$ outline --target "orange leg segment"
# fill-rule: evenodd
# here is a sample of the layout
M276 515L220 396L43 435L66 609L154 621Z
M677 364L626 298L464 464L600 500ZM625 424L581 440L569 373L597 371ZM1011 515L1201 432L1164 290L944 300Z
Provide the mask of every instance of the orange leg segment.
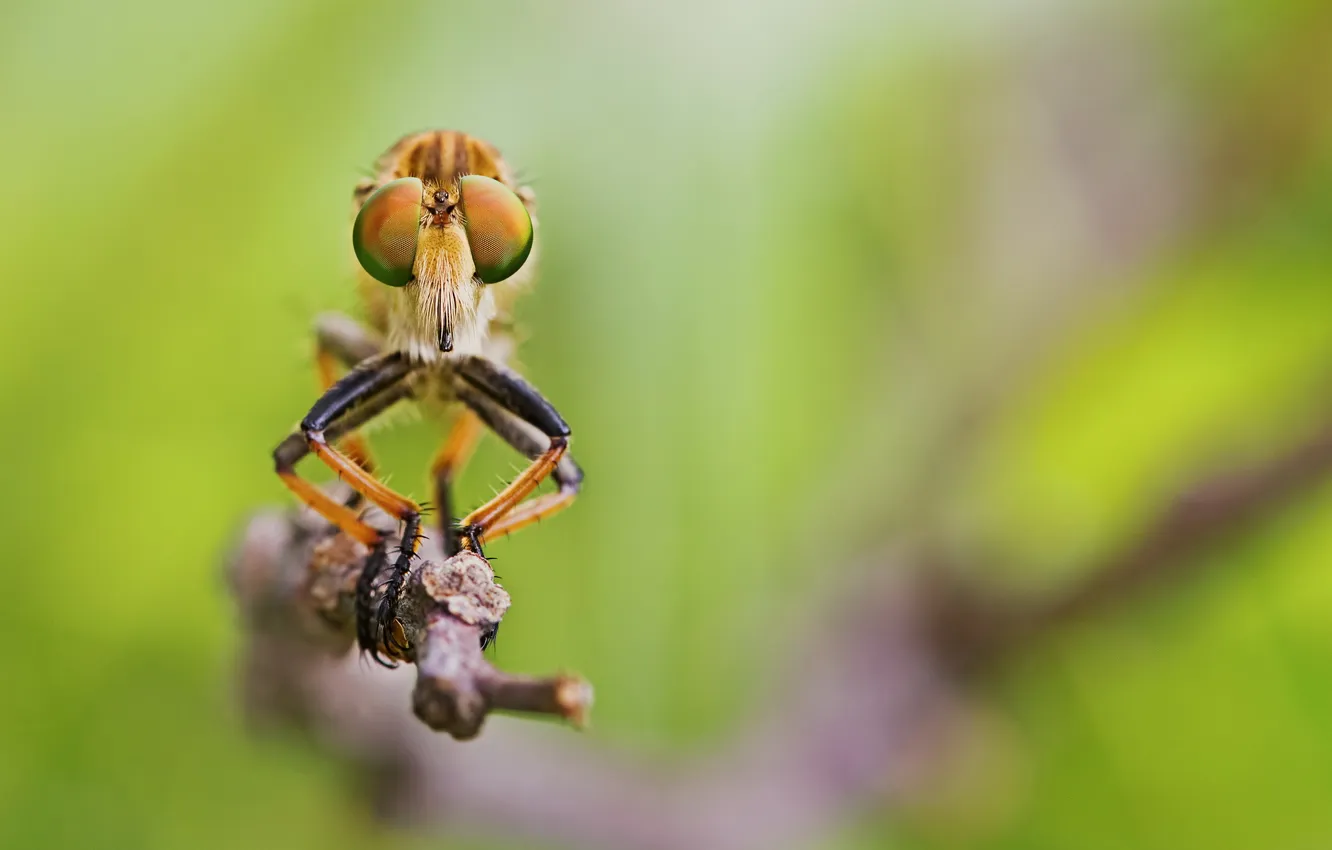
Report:
M371 416L380 412L405 388L403 383L414 368L398 351L369 355L322 394L298 427L272 451L276 472L287 487L303 501L355 539L373 549L356 585L357 638L360 647L382 664L381 652L403 658L410 650L400 629L394 627L398 598L420 540L420 506L383 484L353 457L331 446L324 433L362 412L372 411ZM402 544L385 581L379 581L389 555L382 532L360 519L353 507L339 503L324 491L298 476L294 467L305 455L313 453L358 493L403 523ZM324 381L334 377L335 362L321 353L328 348L322 337L318 367ZM342 340L350 346L356 340Z
M467 463L475 449L484 431L483 423L471 410L465 409L459 414L443 444L432 461L431 472L434 477L445 476L451 479L455 477Z
M521 474L493 498L463 518L461 522L465 539L469 548L476 548L498 523L526 498L547 477L552 473L567 450L568 442L565 437L553 437L549 448L535 459Z
M319 513L342 531L365 545L373 547L380 541L381 536L378 531L362 521L356 512L328 496L324 491L290 471L279 472L280 479L301 501Z
M573 490L568 489L557 492L545 494L517 505L510 512L480 535L480 542L484 544L504 536L555 514L572 504L578 494Z
M319 436L311 434L308 439L310 450L354 489L396 519L403 520L420 513L420 506L412 500L397 493L382 483L352 459L327 443Z
M402 545L386 580L380 585L379 578L386 554L380 534L355 516L350 509L331 499L321 491L289 470L279 473L289 487L332 522L366 544L374 547L374 554L357 581L357 643L378 662L393 667L393 660L385 661L379 656L382 651L391 658L407 658L411 650L396 616L399 595L410 567L410 560L418 551L422 538L420 531L420 507L414 501L395 492L357 464L354 460L328 444L320 431L307 431L296 436L304 440L307 448L357 492L395 518L403 522ZM361 536L367 529L372 536Z
M452 509L452 486L455 478L471 457L484 430L483 423L471 409L464 409L454 422L448 435L431 464L432 479L434 483L435 501L443 551L446 557L450 557L458 552L460 547Z

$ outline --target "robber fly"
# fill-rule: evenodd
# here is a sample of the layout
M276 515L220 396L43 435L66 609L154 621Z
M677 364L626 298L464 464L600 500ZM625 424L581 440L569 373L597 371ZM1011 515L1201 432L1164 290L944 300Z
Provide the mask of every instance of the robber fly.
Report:
M510 319L512 301L531 283L535 261L534 193L519 185L494 146L457 131L430 131L405 136L376 161L374 176L355 186L352 239L368 326L336 313L319 317L315 329L318 372L324 391L299 425L273 452L277 474L296 496L343 532L372 549L355 594L358 646L388 667L411 651L395 615L399 595L422 535L422 506L377 480L371 454L358 429L401 402L417 404L427 416L452 422L431 467L441 535L446 556L467 549L480 553L483 544L567 508L580 488L582 472L567 452L571 429L538 390L505 365L515 348ZM486 427L531 460L525 470L488 501L455 522L449 490ZM296 474L295 465L313 453L355 491L344 504ZM362 519L358 509L364 498L402 523L402 547L390 554L383 534ZM558 486L558 491L534 497L533 491L549 475Z

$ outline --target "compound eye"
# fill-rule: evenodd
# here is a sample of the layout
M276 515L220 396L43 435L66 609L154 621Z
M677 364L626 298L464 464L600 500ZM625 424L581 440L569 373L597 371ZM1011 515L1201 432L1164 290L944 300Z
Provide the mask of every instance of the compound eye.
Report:
M353 247L358 260L367 273L381 282L394 287L404 286L412 280L422 211L423 185L419 178L405 177L387 182L368 197L358 213L353 226Z
M509 277L520 269L530 254L533 242L533 225L526 208L516 194L499 181L479 175L467 175L460 180L460 188L464 225L477 275L485 284L496 283Z

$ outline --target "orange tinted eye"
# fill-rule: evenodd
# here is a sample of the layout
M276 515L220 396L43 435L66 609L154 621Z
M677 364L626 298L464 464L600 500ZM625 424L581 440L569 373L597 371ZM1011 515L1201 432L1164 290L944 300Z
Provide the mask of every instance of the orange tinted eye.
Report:
M412 280L422 206L423 184L418 178L406 177L387 182L368 197L358 213L353 226L353 247L358 260L367 273L381 282L393 286L404 286Z
M533 225L525 206L515 193L503 184L493 179L478 175L467 175L460 180L460 188L465 228L477 275L486 284L503 281L518 271L529 256L533 242Z

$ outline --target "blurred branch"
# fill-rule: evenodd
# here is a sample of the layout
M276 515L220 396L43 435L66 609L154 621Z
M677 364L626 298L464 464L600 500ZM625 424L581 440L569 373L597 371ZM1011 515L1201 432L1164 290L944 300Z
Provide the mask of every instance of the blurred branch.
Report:
M385 817L415 825L484 830L584 847L645 848L750 848L797 845L832 828L847 812L875 801L918 796L941 769L967 717L960 674L974 677L1062 624L1113 608L1137 587L1180 575L1207 550L1280 509L1332 473L1332 416L1311 436L1261 465L1189 486L1122 551L1088 567L1082 580L1048 598L1027 601L983 598L962 585L938 582L938 561L927 553L883 555L837 570L848 584L798 637L798 652L782 661L786 679L721 749L679 763L618 752L602 744L530 727L500 725L476 742L460 746L435 735L404 710L409 681L399 673L375 670L351 655L346 590L364 554L307 516L264 514L252 520L228 568L249 630L244 669L250 716L257 722L295 724L331 752L361 764ZM424 627L426 649L416 683L438 676L428 692L446 700L466 723L429 721L457 735L475 733L477 710L458 710L459 694L475 694L487 708L547 711L575 718L587 702L573 679L529 680L498 673L480 657L474 624L441 625L449 616L427 604L440 625ZM415 582L424 584L433 570L489 573L477 557L435 563L428 554Z
M1234 219L1282 189L1288 189L1294 177L1325 153L1332 124L1325 109L1317 108L1318 94L1332 84L1332 5L1312 3L1297 26L1290 27L1290 37L1274 42L1255 64L1255 71L1237 85L1224 87L1225 99L1210 135L1214 143L1204 156L1203 184L1208 190L1204 205L1221 223L1234 225Z
M1202 557L1219 545L1242 534L1291 503L1332 474L1332 414L1315 431L1263 463L1207 478L1184 489L1126 546L1082 570L1082 579L1048 597L1030 601L966 598L958 593L950 600L958 605L946 618L950 642L965 634L966 653L992 655L1012 650L1025 639L1045 633L1052 628L1093 615L1120 602L1147 583L1167 578L1205 562Z

